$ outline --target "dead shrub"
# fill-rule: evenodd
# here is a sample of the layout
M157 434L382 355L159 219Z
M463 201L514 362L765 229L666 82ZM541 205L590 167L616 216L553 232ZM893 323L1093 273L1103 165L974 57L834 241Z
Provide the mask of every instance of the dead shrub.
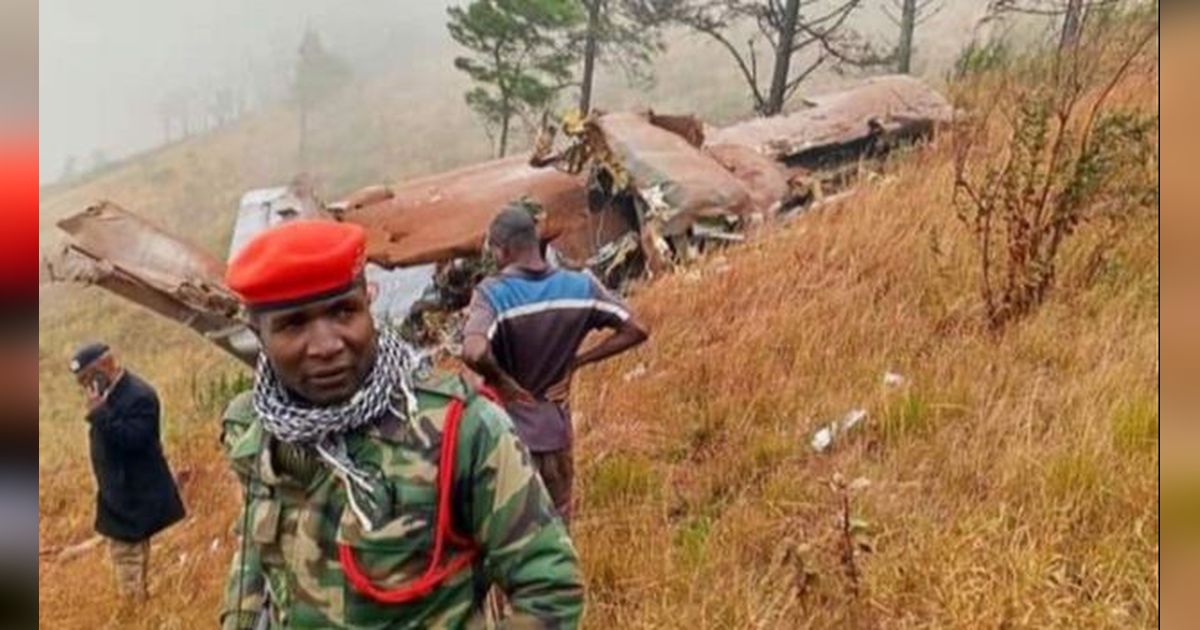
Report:
M1033 311L1046 299L1056 277L1065 242L1085 223L1096 224L1102 233L1082 264L1098 271L1127 219L1136 211L1156 207L1157 191L1155 138L1158 118L1122 106L1113 98L1116 88L1146 57L1146 52L1157 31L1157 24L1133 19L1106 23L1091 29L1079 46L1045 57L1015 61L993 75L980 77L958 95L961 108L972 113L955 136L954 202L958 218L970 231L978 251L978 270L986 322L994 332Z

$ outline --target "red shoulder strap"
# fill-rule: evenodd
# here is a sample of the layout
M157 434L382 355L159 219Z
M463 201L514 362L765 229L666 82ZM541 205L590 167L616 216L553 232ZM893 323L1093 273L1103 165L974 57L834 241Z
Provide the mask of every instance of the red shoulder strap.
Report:
M466 406L463 400L455 399L447 408L443 431L437 482L437 510L435 520L434 549L428 566L421 576L407 583L391 589L383 588L375 584L358 563L351 548L344 543L338 544L339 561L348 580L357 592L377 602L391 604L402 604L422 598L428 595L448 577L472 564L478 556L478 549L470 538L453 531L451 512L451 498L456 455L458 429ZM443 564L443 557L448 543L465 549ZM498 400L491 388L481 388L480 393L492 401Z

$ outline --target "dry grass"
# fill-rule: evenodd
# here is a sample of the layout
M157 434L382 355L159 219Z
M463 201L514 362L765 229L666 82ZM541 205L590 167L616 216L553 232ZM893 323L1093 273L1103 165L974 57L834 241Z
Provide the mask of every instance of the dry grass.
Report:
M841 627L1154 626L1156 621L1157 477L1155 226L1149 217L1126 234L1106 276L1092 287L1064 286L1041 312L997 339L984 329L971 279L970 247L948 208L953 169L947 150L938 148L902 163L894 174L840 208L812 214L703 268L702 285L678 276L654 285L632 301L656 333L649 348L587 374L579 391L582 506L575 530L592 591L591 620L595 627ZM873 548L854 559L862 581L856 597L841 556L839 496L828 484L837 475L871 482L852 496L853 517L865 521L865 544ZM814 429L859 406L869 412L868 420L827 454L815 454L807 444ZM891 369L908 379L899 389L882 386L882 375ZM621 377L642 363L648 374L627 384Z
M642 288L631 302L655 332L650 344L630 355L585 371L576 388L580 504L574 532L589 584L589 628L941 627L1152 627L1157 622L1157 330L1156 216L1133 220L1103 270L1089 282L1076 273L1094 238L1086 229L1066 250L1059 283L1041 310L996 337L982 323L971 242L952 211L953 155L947 143L893 162L884 174L840 206L810 213L700 264L700 277L679 273ZM192 517L156 541L152 600L135 626L188 628L212 625L229 554L237 494L216 449L218 397L205 387L237 368L180 329L88 290L44 293L42 343L41 545L76 543L90 535L92 485L74 391L57 366L73 342L92 334L121 340L136 368L161 386L170 414L166 442L173 467L190 471L185 493ZM42 561L41 622L52 627L97 627L113 618L116 602L102 549L67 562ZM868 410L868 419L823 455L808 446L812 431L855 407ZM1147 109L1156 108L1154 86L1141 74L1121 88L1122 99ZM847 559L842 508L849 499L853 554ZM903 374L906 384L891 388L880 383L885 370ZM836 490L835 476L854 489ZM646 374L624 380L639 365Z

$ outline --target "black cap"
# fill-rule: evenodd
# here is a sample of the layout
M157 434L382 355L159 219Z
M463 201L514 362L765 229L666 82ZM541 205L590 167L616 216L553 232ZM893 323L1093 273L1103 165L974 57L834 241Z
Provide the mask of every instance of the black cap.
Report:
M69 367L72 373L78 374L110 350L106 344L99 342L94 342L86 344L78 349L73 356Z
M538 208L531 202L522 200L509 204L494 217L488 229L487 240L489 245L505 247L527 245L534 245L538 244L537 226L534 214Z

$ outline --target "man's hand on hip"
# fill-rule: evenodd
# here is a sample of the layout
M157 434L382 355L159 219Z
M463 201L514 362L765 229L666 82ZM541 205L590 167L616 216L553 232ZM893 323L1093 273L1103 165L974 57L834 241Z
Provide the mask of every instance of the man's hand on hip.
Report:
M517 403L533 405L537 402L533 395L521 386L514 379L506 378L496 385L498 390L505 403Z
M568 370L560 380L549 387L545 393L545 398L550 401L561 404L569 401L571 384L573 379L574 368Z

